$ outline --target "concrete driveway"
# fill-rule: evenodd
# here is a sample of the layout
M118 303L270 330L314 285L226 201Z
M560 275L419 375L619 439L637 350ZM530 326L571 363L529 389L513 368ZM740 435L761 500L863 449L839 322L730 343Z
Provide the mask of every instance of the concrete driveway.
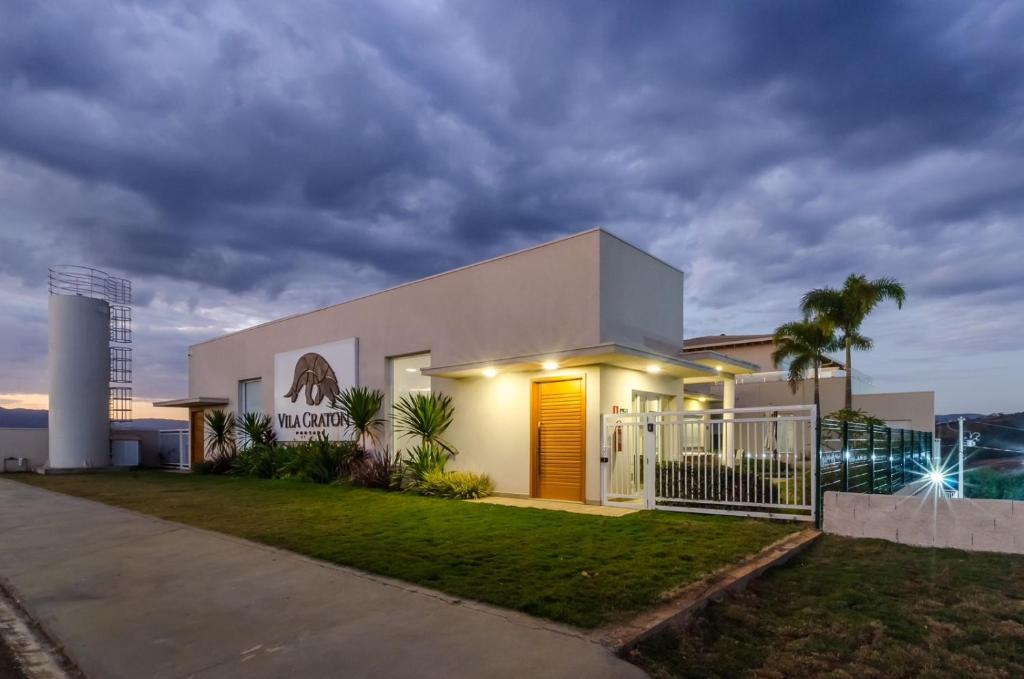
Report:
M320 562L277 549L0 479L0 580L88 676L96 679L152 677L489 677L643 677L643 672L569 629L504 610L460 601L428 590Z

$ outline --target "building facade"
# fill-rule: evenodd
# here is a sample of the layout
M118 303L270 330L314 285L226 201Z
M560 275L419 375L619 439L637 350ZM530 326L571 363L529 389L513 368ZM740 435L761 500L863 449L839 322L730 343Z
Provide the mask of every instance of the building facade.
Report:
M685 340L682 357L690 356L708 351L713 351L760 366L757 371L737 377L735 383L735 407L787 406L813 403L814 391L813 379L809 377L800 381L795 392L788 383L788 371L775 365L771 357L774 347L772 334L754 335L723 335L698 337ZM870 378L854 370L852 387L854 407L885 421L890 427L934 432L934 391L873 393ZM820 368L819 383L822 416L840 410L845 406L845 367L840 359L834 358ZM711 400L722 398L723 387L713 384L703 389Z
M280 441L295 441L322 430L334 439L344 434L330 403L331 396L350 386L363 385L385 392L387 412L402 395L430 391L451 395L456 417L447 437L459 451L449 467L487 473L494 479L498 494L591 502L600 501L601 414L615 411L697 409L703 405L698 396L686 396L686 383L727 382L757 369L755 365L711 351L680 357L683 334L683 273L603 230L597 229L314 311L284 318L192 346L189 353L189 397L159 405L190 408L194 459L202 459L203 414L211 408L265 412L273 418ZM403 450L413 444L387 431L384 444Z

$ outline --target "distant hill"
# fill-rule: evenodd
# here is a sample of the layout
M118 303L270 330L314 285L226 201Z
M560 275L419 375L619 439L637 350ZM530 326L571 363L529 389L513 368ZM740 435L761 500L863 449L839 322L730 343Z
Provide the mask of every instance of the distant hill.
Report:
M961 416L969 420L986 417L986 415L978 413L953 413L955 414L936 415L935 419L937 426L946 422L954 422Z
M43 428L47 427L48 419L48 412L45 410L25 409L21 408L9 409L0 407L0 428Z
M0 428L46 428L48 424L48 411L40 409L8 409L0 407ZM178 429L187 427L187 421L156 418L149 419L139 419L123 423L113 423L114 428L127 430Z
M965 437L974 433L978 434L977 447L965 449L968 459L976 461L1018 457L1024 457L1024 412L1006 414L1002 413L970 417L964 423ZM958 427L955 416L950 420L941 421L940 417L950 416L936 416L936 431L943 443L943 450L950 450L956 445Z

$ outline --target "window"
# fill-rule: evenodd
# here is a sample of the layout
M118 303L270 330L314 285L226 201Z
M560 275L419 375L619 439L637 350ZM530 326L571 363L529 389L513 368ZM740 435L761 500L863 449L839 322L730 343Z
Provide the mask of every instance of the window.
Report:
M421 370L431 367L431 357L429 353L413 355L400 357L391 359L391 403L396 404L403 396L415 394L429 394L431 390L431 377L422 374ZM392 430L392 446L394 450L406 447L411 443L406 440L399 440L396 432Z
M261 385L261 378L245 380L239 382L239 406L238 411L239 415L251 412L262 412Z

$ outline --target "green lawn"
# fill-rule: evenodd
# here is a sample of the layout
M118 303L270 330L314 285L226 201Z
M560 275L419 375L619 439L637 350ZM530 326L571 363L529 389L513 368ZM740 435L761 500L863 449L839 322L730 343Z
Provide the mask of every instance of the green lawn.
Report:
M27 483L238 536L470 598L585 627L595 627L651 605L666 590L696 580L775 541L803 525L714 516L685 515L667 512L643 512L616 518L487 505L354 488L346 485L326 486L290 481L143 472L139 473L61 476L18 475Z
M1024 677L1024 557L907 547L886 542L825 536L791 564L768 572L741 595L710 607L704 616L698 618L684 631L670 631L643 644L633 658L655 677L805 677L810 676L883 677L951 676L964 677Z

